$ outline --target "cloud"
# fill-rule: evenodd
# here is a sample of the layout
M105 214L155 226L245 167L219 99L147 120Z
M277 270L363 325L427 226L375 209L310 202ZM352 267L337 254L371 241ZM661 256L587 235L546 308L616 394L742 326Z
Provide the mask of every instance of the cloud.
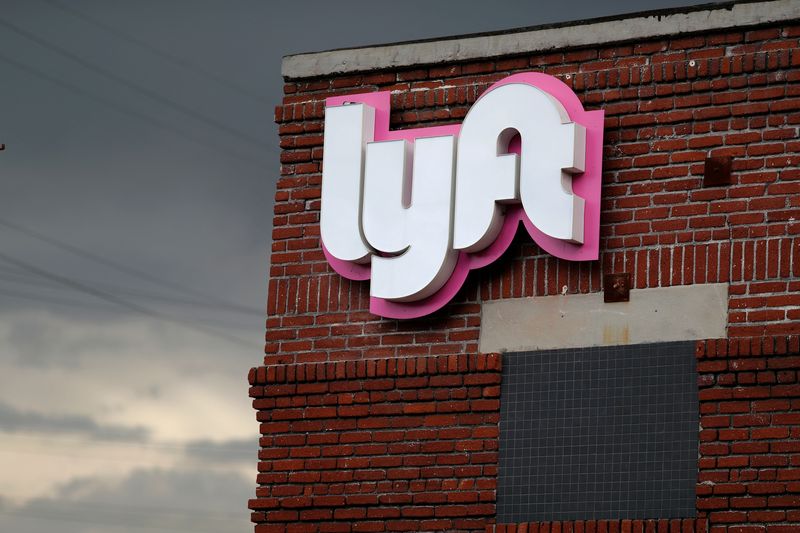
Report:
M202 365L209 362L215 365L226 364L232 370L230 356L243 364L258 362L261 345L260 335L252 330L243 332L235 328L230 328L222 321L191 319L167 313L149 316L133 313L106 312L101 317L82 315L69 308L4 309L0 306L0 361L12 361L21 366L40 367L56 366L67 369L75 369L85 366L91 366L98 360L106 360L117 355L140 359L156 359L169 351L171 361L177 362L184 354L189 361L190 351L200 349L204 355L216 350L215 357L209 361L202 359L196 362ZM225 353L230 357L224 362L219 359L218 353ZM236 342L232 343L227 337L233 337Z
M20 410L0 401L0 429L9 432L31 432L69 434L74 434L100 440L123 441L132 441L141 442L146 440L150 432L142 426L128 427L116 425L99 424L88 416L78 415L50 415L29 411Z
M62 416L67 414L88 416L100 425L148 428L154 439L162 441L218 440L242 438L255 432L254 416L247 393L246 371L259 361L258 349L248 350L204 334L147 318L119 316L100 321L79 317L68 317L48 311L21 311L2 314L0 321L0 386L3 390L2 401L15 410ZM198 412L204 413L204 423L199 425L195 419ZM37 364L31 364L27 356L36 351ZM25 335L15 334L21 329L27 331Z
M38 498L18 507L0 506L0 531L12 531L22 533L49 531L55 522L62 533L139 532L143 530L179 532L190 531L197 533L244 533L252 530L245 502L254 494L255 483L236 473L212 471L169 469L137 469L119 481L96 476L76 478L58 486L54 497Z
M250 351L206 335L142 317L110 316L98 321L86 316L69 316L48 310L0 313L0 469L3 479L0 494L17 506L37 497L52 497L55 486L75 477L98 477L110 471L121 477L137 469L182 467L234 471L242 475L255 471L258 426L247 393L246 371L259 360L258 349ZM38 351L36 365L26 361L26 354ZM13 333L20 327L27 326L26 335L13 337ZM37 333L47 341L35 347ZM21 353L23 345L30 351ZM246 441L252 442L248 452Z
M253 466L257 460L257 453L259 448L258 439L254 437L252 438L238 439L219 442L207 440L196 440L189 443L185 446L185 451L188 459L210 463L246 463Z

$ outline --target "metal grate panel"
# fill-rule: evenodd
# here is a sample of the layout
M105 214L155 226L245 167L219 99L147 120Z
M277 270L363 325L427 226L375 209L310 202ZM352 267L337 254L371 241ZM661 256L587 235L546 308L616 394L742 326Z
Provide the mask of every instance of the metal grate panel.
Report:
M697 476L698 432L698 401L694 341L504 354L501 398L500 455L497 501L497 523L592 519L678 518L695 516L695 487Z

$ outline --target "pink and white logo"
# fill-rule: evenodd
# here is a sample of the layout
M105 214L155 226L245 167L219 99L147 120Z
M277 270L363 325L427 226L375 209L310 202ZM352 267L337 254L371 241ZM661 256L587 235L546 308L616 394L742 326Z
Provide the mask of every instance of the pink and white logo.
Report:
M492 85L471 108L461 124L389 131L390 92L378 92L327 98L326 105L321 215L321 236L325 255L335 271L350 280L370 280L370 312L389 318L414 318L434 312L455 296L470 271L493 262L507 249L521 221L539 247L556 257L571 260L593 260L598 258L603 122L603 111L586 111L570 88L555 77L538 73L512 75Z

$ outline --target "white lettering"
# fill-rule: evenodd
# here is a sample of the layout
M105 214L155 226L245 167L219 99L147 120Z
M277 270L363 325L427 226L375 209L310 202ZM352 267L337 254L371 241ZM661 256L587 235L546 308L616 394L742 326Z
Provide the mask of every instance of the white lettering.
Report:
M583 172L585 147L585 133L583 127L570 121L562 105L554 98L533 86L521 84L509 84L497 88L479 99L465 117L459 137L455 204L454 245L456 249L472 252L481 250L493 242L503 223L502 207L498 204L521 201L526 212L535 226L547 235L572 242L583 242L583 199L572 193L570 173ZM507 152L509 143L515 134L521 135L521 156Z
M411 303L426 299L448 284L461 254L481 252L495 241L504 225L505 204L521 204L525 214L536 229L549 238L576 244L584 243L584 199L572 191L572 175L585 172L586 134L584 126L572 121L559 99L530 83L502 83L485 93L468 112L459 131L456 125L435 130L418 129L412 134L394 134L375 142L376 108L364 103L329 106L326 111L320 225L321 237L330 261L369 264L370 296L387 302ZM388 131L388 109L381 113L382 131ZM509 152L509 143L519 137L519 154Z
M372 261L371 295L393 301L414 301L427 297L439 290L453 271L458 253L451 247L452 199L453 189L455 140L453 136L418 138L413 145L403 140L368 143L364 185L363 230L368 243L377 250L386 254L399 254L392 256L374 255ZM413 158L413 173L410 162Z

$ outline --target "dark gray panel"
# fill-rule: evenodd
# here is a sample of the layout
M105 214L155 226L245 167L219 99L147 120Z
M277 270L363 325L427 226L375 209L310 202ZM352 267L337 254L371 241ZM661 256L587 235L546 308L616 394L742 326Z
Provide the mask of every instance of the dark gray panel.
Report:
M500 465L498 478L497 517L499 523L585 519L695 517L695 487L697 475L698 423L697 377L693 341L625 346L601 347L504 354L500 433Z

